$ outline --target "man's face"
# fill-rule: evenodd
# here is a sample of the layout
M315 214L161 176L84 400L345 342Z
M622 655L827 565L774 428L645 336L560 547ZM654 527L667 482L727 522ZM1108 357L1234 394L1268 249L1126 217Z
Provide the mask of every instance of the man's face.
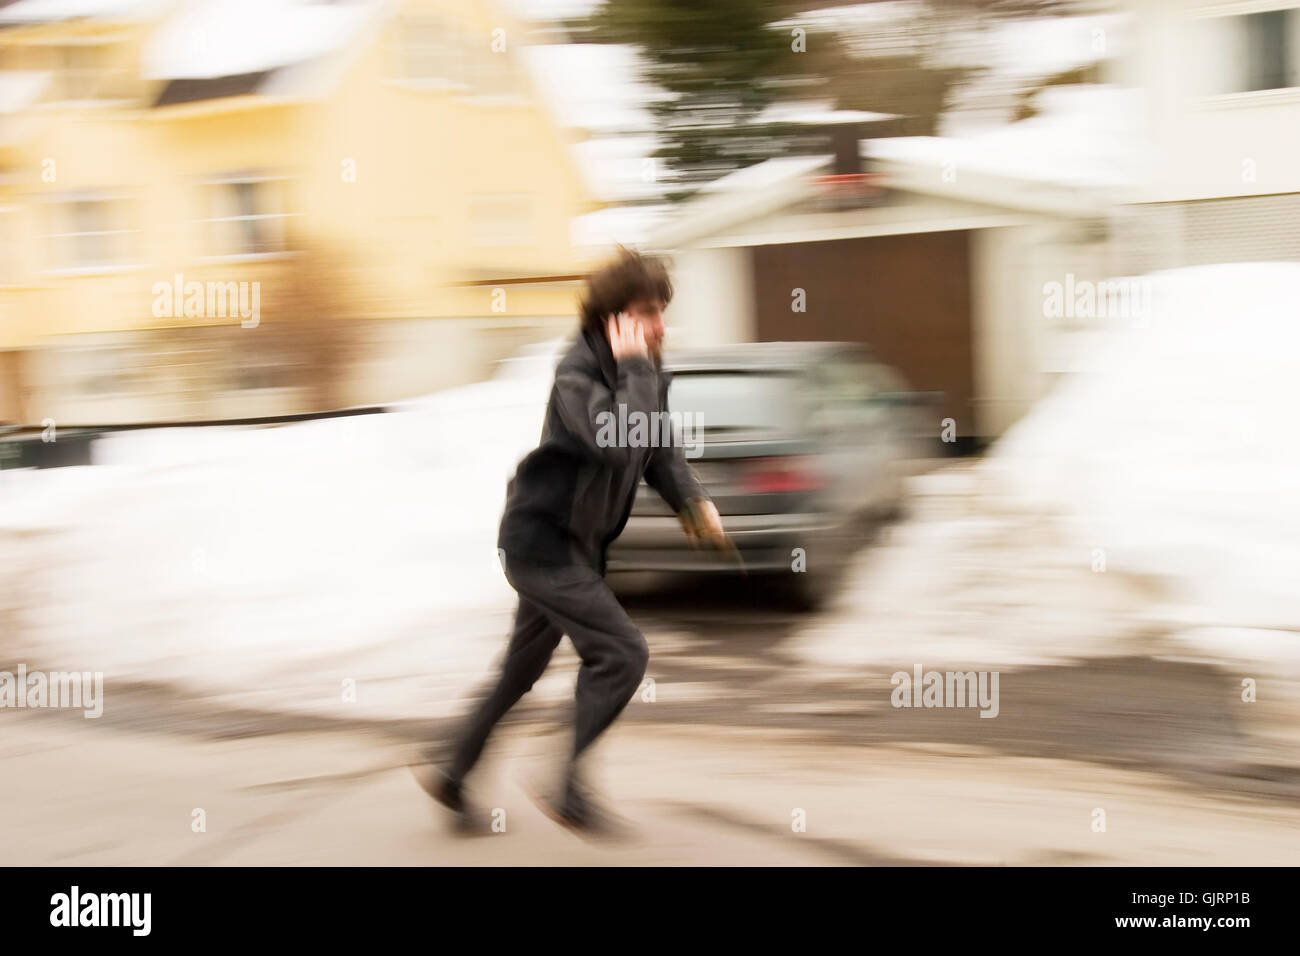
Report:
M657 359L661 357L664 332L663 313L664 305L661 301L638 300L629 304L626 310L629 315L640 322L648 349L652 357Z

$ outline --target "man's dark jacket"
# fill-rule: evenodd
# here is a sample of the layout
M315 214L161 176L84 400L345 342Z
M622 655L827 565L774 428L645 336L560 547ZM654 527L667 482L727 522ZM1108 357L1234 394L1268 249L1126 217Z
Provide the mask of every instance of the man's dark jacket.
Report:
M648 423L658 423L657 413L667 410L667 394L672 375L647 357L628 357L616 362L606 335L584 329L558 364L539 446L522 460L510 484L497 544L509 562L549 566L582 564L604 572L606 550L626 524L641 477L679 514L686 500L708 496L685 460L680 437L674 428L671 444L658 447L627 447L627 442L601 443L598 439L605 411L618 423L622 404L630 422L635 411L646 414Z

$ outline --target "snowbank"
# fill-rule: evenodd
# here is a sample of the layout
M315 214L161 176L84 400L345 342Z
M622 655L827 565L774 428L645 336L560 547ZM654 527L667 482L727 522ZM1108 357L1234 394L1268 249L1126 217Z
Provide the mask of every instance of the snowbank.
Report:
M1063 509L1079 516L1087 550L1103 549L1106 569L1152 575L1164 580L1184 615L1205 624L1262 627L1300 626L1300 444L1296 441L1295 414L1300 402L1300 264L1247 264L1191 268L1152 275L1153 308L1149 321L1135 321L1112 329L1086 364L1094 370L1066 381L999 442L988 468L1012 497Z
M500 570L494 542L506 484L518 460L537 442L551 371L546 359L513 364L499 379L429 397L389 413L258 428L159 429L115 434L97 442L93 467L4 472L0 486L0 603L17 604L21 625L5 636L5 654L45 665L104 671L110 679L134 676L229 689L256 685L271 675L332 656L354 678L379 646L433 634L456 620L513 609L513 595ZM413 670L451 668L467 642L443 641L437 650L426 641L404 663Z

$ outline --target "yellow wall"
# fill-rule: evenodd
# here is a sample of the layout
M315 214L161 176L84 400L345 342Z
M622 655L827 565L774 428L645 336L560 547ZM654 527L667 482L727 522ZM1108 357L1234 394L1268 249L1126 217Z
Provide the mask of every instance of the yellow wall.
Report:
M6 286L0 286L0 348L24 348L76 333L124 331L224 321L211 318L155 317L153 286L180 273L187 279L261 283L263 317L297 263L295 255L207 260L205 178L239 169L286 176L283 189L295 242L323 244L339 264L339 296L352 298L347 314L375 318L494 316L491 287L455 287L464 280L577 272L569 237L570 218L593 208L563 141L519 69L517 102L483 101L454 90L421 88L392 78L396 20L389 18L356 37L334 82L320 93L279 102L259 95L150 109L161 86L139 83L133 105L43 106L3 119L22 141L0 143L0 160L6 173L0 193L0 224L13 252ZM57 200L81 192L119 197L128 263L111 269L60 272L49 233L59 231ZM475 245L474 197L522 193L533 208L534 240L521 248ZM509 58L523 32L478 4L404 3L401 14L436 11L458 24L464 41L489 47L495 27L504 31ZM41 42L92 30L84 23L11 28L0 41L0 68L29 68L44 56ZM573 286L507 287L506 315L562 316L575 313ZM153 25L99 25L119 39L109 58L135 57ZM350 160L356 181L343 175Z

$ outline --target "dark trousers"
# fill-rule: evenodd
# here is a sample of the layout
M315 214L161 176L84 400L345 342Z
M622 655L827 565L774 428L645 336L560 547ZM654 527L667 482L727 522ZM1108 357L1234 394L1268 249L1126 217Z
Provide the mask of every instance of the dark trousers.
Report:
M577 681L573 726L573 747L568 776L572 784L580 756L622 711L641 683L648 661L648 645L596 569L578 565L560 568L527 567L507 561L506 577L520 596L513 631L496 684L469 716L458 739L447 771L454 781L462 781L476 763L494 726L543 674L563 634L568 634L582 662Z

